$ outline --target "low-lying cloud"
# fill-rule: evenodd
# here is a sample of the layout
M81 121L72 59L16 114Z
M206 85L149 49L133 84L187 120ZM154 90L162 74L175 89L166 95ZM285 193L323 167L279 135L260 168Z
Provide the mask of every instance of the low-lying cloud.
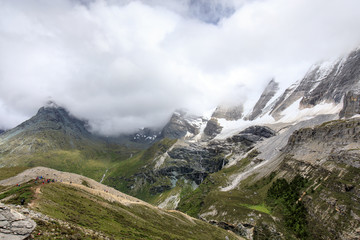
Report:
M360 45L360 16L358 12L360 4L359 0L292 0L247 0L239 1L173 0L169 1L153 0L149 1L111 0L40 0L14 1L0 0L0 128L11 128L30 117L50 99L65 107L78 118L87 119L95 132L108 135L130 132L142 127L157 127L163 125L175 109L185 108L198 113L213 107L222 102L254 102L270 79L275 78L284 88L302 77L310 65L316 62L345 53Z

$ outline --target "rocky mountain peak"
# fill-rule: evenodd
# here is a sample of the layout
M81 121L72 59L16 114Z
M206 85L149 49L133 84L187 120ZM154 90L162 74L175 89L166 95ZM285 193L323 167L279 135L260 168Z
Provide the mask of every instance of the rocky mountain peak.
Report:
M66 132L75 132L82 135L90 135L90 134L86 127L87 123L75 117L70 115L68 111L64 108L53 104L49 105L40 108L35 116L21 124L19 127L31 130L42 130L46 129L51 130L62 130Z
M163 137L174 139L179 139L184 137L188 134L195 135L197 135L201 126L205 120L201 117L193 115L187 113L183 110L178 110L174 112L169 121L162 130L161 135Z
M265 88L259 99L255 105L250 115L245 118L248 120L253 120L260 116L263 112L264 109L268 103L273 97L279 89L279 84L273 79L272 79Z
M341 102L346 93L350 91L355 91L360 89L360 85L359 81L360 77L360 49L357 49L346 56L332 61L329 61L314 65L308 72L302 80L293 85L284 92L274 103L270 113L276 120L280 119L283 111L294 103L299 100L301 109L313 107L321 103L333 103L337 104Z
M59 149L80 148L85 145L92 144L92 141L97 140L97 137L93 136L86 128L86 122L80 120L70 115L68 111L64 108L56 106L46 106L41 108L40 108L35 116L12 129L7 131L0 135L0 153L6 153L8 152L14 155L22 155L31 153L48 151L52 149ZM7 151L14 146L18 146L15 151Z
M212 115L213 118L222 118L227 120L230 121L238 120L242 118L243 114L243 105L241 104L237 105L221 105L216 108Z
M321 69L321 66L314 70L318 75L319 83L310 91L305 93L304 97L301 101L301 105L306 107L309 106L313 106L323 101L333 101L336 103L340 103L342 99L347 92L351 90L358 90L360 86L359 84L360 74L360 49L357 49L349 54L348 56L340 59L331 64L328 68L324 67L322 71L324 74L319 76L319 69Z

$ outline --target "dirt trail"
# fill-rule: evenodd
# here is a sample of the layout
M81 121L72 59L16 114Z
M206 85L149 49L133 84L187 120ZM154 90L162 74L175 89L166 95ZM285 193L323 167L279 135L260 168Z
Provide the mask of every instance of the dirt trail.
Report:
M144 205L150 208L158 210L160 213L165 214L178 219L178 220L183 221L182 216L189 220L191 223L195 223L195 219L181 212L177 211L169 211L161 209L148 203L133 197L125 194L115 189L108 186L104 185L89 178L76 174L65 172L63 172L48 168L44 167L34 167L36 168L29 169L13 177L0 181L0 185L6 186L10 186L27 182L31 180L35 179L40 176L47 179L55 179L55 181L84 190L94 195L100 196L100 197L111 202L116 202L120 203L124 205L134 205L132 204ZM41 184L35 189L35 196L41 193ZM37 203L36 198L31 204L30 202L30 207L34 207ZM86 181L89 187L82 185L83 181ZM177 213L181 215L179 216L175 216L170 213Z
M48 168L44 167L34 167L36 168L29 169L13 177L0 181L0 185L6 186L10 186L27 182L31 180L35 179L40 176L47 179L55 179L55 181L75 186L102 196L107 199L112 199L123 203L132 204L142 204L150 206L153 206L143 201L128 195L116 190L115 189L97 182L94 180L80 175L66 172L63 172ZM82 185L85 181L89 187Z

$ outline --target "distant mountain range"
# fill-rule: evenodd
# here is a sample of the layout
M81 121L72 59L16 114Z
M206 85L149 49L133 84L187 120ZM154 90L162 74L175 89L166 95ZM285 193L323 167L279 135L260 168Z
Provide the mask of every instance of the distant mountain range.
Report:
M339 59L314 65L301 80L292 84L283 92L279 92L279 86L276 80L271 80L249 112L244 112L243 102L232 106L220 105L208 116L194 116L183 110L175 111L169 121L162 129L141 129L136 133L109 138L97 136L88 131L86 121L76 119L66 109L53 105L42 107L34 117L0 135L0 166L44 166L85 175L134 196L165 209L176 209L250 239L347 239L360 239L360 205L359 164L360 148L359 142L360 110L360 48L356 50Z

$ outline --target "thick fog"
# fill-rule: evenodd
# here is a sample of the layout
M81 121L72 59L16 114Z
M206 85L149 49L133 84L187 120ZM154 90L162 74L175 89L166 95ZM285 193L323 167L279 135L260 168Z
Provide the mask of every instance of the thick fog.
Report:
M312 64L326 59L339 57L360 45L360 1L356 0L233 0L145 0L141 1L121 0L0 0L0 129L12 128L35 114L38 109L50 100L66 108L76 117L87 119L95 132L108 135L130 132L142 127L159 127L165 123L175 109L184 108L199 114L221 103L244 103L250 105L255 102L268 82L273 78L280 83L282 89L301 78Z

